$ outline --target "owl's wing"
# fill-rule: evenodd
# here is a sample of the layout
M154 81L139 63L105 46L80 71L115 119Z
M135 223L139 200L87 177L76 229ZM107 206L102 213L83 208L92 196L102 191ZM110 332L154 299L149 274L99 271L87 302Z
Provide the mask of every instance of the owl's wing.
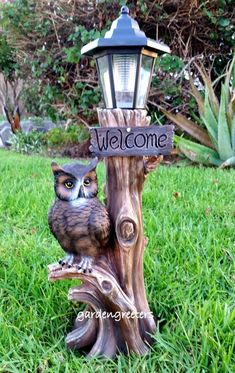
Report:
M79 253L83 250L98 249L105 246L108 241L110 233L110 222L108 214L104 206L96 198L87 199L86 203L76 206L58 200L54 205L49 213L49 225L52 232L57 239L63 249L68 252Z
M94 204L93 205L92 212L90 218L90 231L92 239L98 242L99 246L105 246L108 242L110 234L110 219L107 211L105 207L100 203L98 199L96 199Z

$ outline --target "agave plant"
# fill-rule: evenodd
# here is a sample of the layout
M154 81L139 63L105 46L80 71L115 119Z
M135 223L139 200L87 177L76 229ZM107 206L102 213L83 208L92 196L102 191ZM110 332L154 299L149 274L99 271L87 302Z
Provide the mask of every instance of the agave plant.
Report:
M224 81L221 85L220 101L216 96L214 87L218 79L213 83L203 67L197 66L199 72L203 80L205 87L205 94L203 97L194 84L191 77L190 82L192 91L191 93L196 100L198 107L201 122L205 125L205 129L181 114L175 114L168 112L162 108L161 109L166 116L183 130L201 143L194 142L179 136L175 136L175 142L183 154L191 160L197 162L207 165L213 165L222 167L235 166L235 76L235 55L223 77L225 77Z

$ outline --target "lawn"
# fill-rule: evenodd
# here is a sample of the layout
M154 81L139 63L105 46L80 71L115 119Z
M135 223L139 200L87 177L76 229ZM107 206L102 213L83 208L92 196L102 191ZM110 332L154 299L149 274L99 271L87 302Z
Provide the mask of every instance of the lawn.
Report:
M62 251L50 233L47 224L47 211L53 200L53 181L48 158L24 156L0 150L0 319L0 372L102 372L193 372L235 372L235 293L234 289L235 273L234 269L235 249L235 170L222 170L188 167L184 168L170 167L160 167L147 179L143 197L143 209L145 228L145 235L150 239L145 252L144 265L147 294L151 309L158 320L158 332L155 337L156 343L149 354L143 357L131 356L120 356L113 361L109 360L93 359L88 363L85 357L78 352L71 352L65 348L64 337L71 329L77 312L83 307L67 301L68 288L75 282L69 281L49 283L47 279L47 265L54 262L62 256ZM99 164L98 169L101 191L104 181L104 168Z

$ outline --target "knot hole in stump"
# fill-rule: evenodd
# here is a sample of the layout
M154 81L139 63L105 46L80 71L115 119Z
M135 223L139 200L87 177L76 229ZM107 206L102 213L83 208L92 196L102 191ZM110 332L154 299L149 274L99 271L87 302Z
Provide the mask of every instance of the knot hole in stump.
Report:
M103 280L101 284L102 288L106 293L110 293L113 287L111 283L109 281L105 280Z
M119 242L122 246L126 246L128 247L132 246L135 242L137 238L137 225L134 220L133 220L129 218L123 218L117 225L117 237Z

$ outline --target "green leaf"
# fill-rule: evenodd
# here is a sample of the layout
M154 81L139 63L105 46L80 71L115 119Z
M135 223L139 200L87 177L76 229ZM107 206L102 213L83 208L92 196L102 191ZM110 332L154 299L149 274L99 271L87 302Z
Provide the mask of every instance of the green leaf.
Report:
M234 115L231 128L231 141L233 150L233 154L235 157L235 115Z
M198 106L199 114L202 116L204 113L204 106L203 99L200 93L196 87L193 82L193 80L190 74L189 75L189 79L191 87L192 92L191 93L193 97L194 97L196 101Z
M228 124L230 129L232 128L232 124L233 118L235 115L235 90L231 92L230 96L230 100L227 106L227 116Z
M202 65L200 66L196 64L195 64L201 76L208 91L208 96L210 103L212 109L215 116L217 117L219 110L219 102L214 91L212 82L209 75L207 73L205 69Z
M204 164L205 165L209 165L220 166L222 162L221 161L217 152L214 150L203 145L195 143L191 141L175 135L174 137L174 141L179 147L182 152L186 157L195 162Z
M230 158L221 164L219 168L223 168L233 166L235 166L235 156L234 156Z
M230 132L227 120L226 113L226 94L225 87L226 86L222 85L221 90L221 97L219 113L218 124L218 151L221 159L224 161L231 157L232 157L233 154L231 142Z
M202 117L204 123L206 127L212 141L216 148L218 148L218 121L215 116L211 108L211 106L209 100L209 93L207 87L205 93L204 110L204 114Z
M221 18L218 23L220 26L225 27L229 25L230 24L230 20L226 18Z
M227 104L229 100L229 87L232 75L233 72L234 74L235 69L234 70L235 62L235 54L228 69L226 73L225 83L224 83L226 95L227 97L228 95L227 100ZM233 83L234 85L234 82Z
M159 107L164 114L172 121L177 124L180 128L202 143L202 144L212 148L214 147L209 136L208 135L207 131L203 128L202 128L195 123L191 121L181 114L177 113L179 114L176 115L167 111L161 107Z

